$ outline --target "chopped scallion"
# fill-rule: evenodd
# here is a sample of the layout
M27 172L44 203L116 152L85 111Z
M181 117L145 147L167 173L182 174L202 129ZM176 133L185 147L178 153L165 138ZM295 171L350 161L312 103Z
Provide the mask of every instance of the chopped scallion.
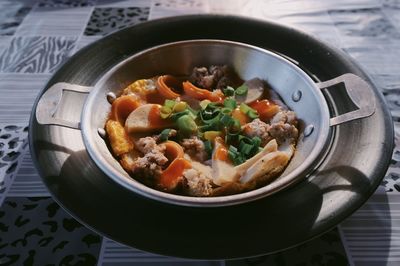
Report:
M236 108L237 104L236 100L232 98L226 98L224 101L224 106L233 110L234 109Z
M224 90L223 88L223 92L225 96L234 96L235 92L235 89L229 86L227 86Z
M209 103L211 103L211 101L206 99L207 100L202 100L199 104L202 110L206 109Z
M225 114L221 116L220 122L226 127L228 126L232 123L230 122L234 119L229 115Z
M221 108L220 112L225 115L229 115L232 111L232 109L227 107L222 107L224 108Z
M186 114L184 114L177 119L176 123L180 133L184 135L189 135L196 132L197 130L197 126L194 120L190 115Z
M166 119L167 118L171 115L172 111L172 109L167 106L162 106L160 110L160 116L162 119Z
M176 102L177 101L173 100L166 99L164 103L164 106L168 107L172 110L174 107L176 103Z
M210 157L211 155L213 150L212 143L211 141L207 140L205 141L204 142L204 146L205 150Z
M170 133L172 129L165 129L160 133L159 138L159 142L163 142L168 140L169 136Z
M222 135L222 132L220 131L208 131L204 132L204 136L203 134L204 139L211 141L212 141L217 137Z
M240 111L245 114L250 118L253 119L258 118L258 114L257 111L252 108L244 103L241 103L240 107Z
M248 86L244 84L240 86L235 90L235 94L239 96L243 96L247 94L248 92Z

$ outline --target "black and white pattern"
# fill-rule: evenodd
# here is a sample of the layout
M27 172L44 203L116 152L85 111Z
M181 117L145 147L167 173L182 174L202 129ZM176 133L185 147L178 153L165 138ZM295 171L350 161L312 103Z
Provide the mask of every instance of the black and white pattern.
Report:
M91 16L88 24L85 30L85 35L105 35L110 33L114 31L122 29L126 27L135 25L148 19L150 9L146 7L139 7L117 8L110 7L108 8L95 8Z
M12 40L10 45L0 56L0 73L12 73L16 72L21 73L52 73L63 61L67 57L74 46L76 38L58 37L42 37L39 36L35 37L18 37Z
M11 125L0 126L0 206L5 198L12 183L15 178L21 159L22 155L26 152L28 144L27 141L27 134L28 128L22 125L17 125L9 124Z
M24 37L29 36L68 36L75 37L81 35L93 9L92 7L63 8L38 7L31 11L18 28L15 35Z
M383 13L381 9L375 8L370 9L366 9L344 10L334 10L329 12L334 22L336 27L346 35L356 36L389 38L400 38L400 34Z
M33 75L31 74L9 73L0 73L0 87L1 93L0 102L0 125L4 123L6 124L11 121L14 123L28 124L33 104L38 94L51 76L51 74L37 74Z
M0 1L0 35L13 35L15 31L20 24L31 9L31 6L27 3L14 3L17 1Z
M134 266L149 265L172 265L205 266L224 266L224 261L200 261L177 258L163 256L149 253L135 249L113 241L104 237L103 239L101 256L99 258L99 265L100 263L104 266L110 265Z
M32 161L30 152L26 152L19 161L19 168L7 193L7 197L49 197L51 196L47 188L40 177Z
M295 265L322 265L343 266L347 266L348 262L337 228L326 233L320 237L311 241L290 249L275 254L245 259L229 261L225 262L225 266L272 266Z
M391 193L387 194L384 190L379 189L362 207L340 225L340 229L343 234L343 243L346 247L348 251L350 261L356 266L371 265L376 265L397 266L400 262L398 255L398 248L400 244L399 218L400 212L400 205L398 204L400 197L400 193Z
M95 233L87 229L68 214L56 203L52 199L47 197L43 198L39 197L30 198L20 197L8 197L0 209L0 230L1 234L0 245L0 265L96 265L101 245L101 237Z
M155 1L154 2L154 6L157 7L161 7L175 9L195 9L202 8L208 4L204 1L198 0L157 0ZM224 3L228 6L230 4Z
M183 15L192 14L200 14L210 12L209 1L195 0L191 0L187 1L183 0L156 0L152 2L152 7L150 17L150 19L154 19L158 18ZM242 1L230 1L228 5L227 2L219 1L210 1L213 2L218 2L223 3L223 6L226 7L237 4L237 2L244 2Z
M94 6L96 1L94 0L40 0L37 5L39 7L61 8L65 8L80 7Z

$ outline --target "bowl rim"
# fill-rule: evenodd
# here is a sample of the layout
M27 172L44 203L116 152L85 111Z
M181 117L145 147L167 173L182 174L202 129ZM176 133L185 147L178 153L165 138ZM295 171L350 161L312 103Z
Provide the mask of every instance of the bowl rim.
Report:
M155 46L141 51L132 55L116 64L109 70L97 81L85 102L81 116L81 130L84 144L91 158L102 171L109 177L120 185L133 192L145 197L162 202L183 206L198 207L217 207L234 205L254 201L258 199L263 198L278 192L290 186L304 178L313 168L318 163L324 148L327 146L330 128L329 123L330 114L326 101L322 93L315 83L304 71L284 57L271 51L252 45L240 42L217 39L193 39L167 43ZM95 148L95 141L89 132L98 130L90 127L89 119L91 119L90 110L95 98L95 91L99 89L112 74L116 72L128 62L134 59L152 51L169 47L182 45L193 44L211 44L234 45L242 48L255 50L267 54L282 63L287 65L295 70L319 99L319 107L321 114L321 123L315 147L309 155L299 167L281 179L277 179L262 187L250 191L232 195L211 197L197 197L172 194L154 189L143 184L128 175L121 177L121 173L107 163Z

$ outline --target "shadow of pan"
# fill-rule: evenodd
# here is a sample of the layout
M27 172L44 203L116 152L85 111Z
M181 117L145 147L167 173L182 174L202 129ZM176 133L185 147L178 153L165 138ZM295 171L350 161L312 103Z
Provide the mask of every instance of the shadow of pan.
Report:
M64 163L58 176L45 176L44 179L50 190L60 204L76 218L80 221L109 238L133 247L147 251L171 256L204 259L219 259L249 257L278 251L298 244L314 236L313 228L322 204L322 192L317 186L307 181L302 182L284 192L252 202L235 206L211 208L200 208L176 206L147 199L126 190L103 174L91 160L85 149L77 152L73 152Z

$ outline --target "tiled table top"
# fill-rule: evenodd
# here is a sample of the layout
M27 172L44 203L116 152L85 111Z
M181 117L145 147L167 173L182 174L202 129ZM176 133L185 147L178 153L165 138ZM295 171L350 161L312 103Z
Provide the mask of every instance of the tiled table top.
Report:
M0 265L143 265L243 265L400 265L400 218L400 102L400 11L400 0L339 0L331 1L309 0L252 0L218 1L198 0L111 0L107 1L93 0L2 0L0 4ZM159 256L124 246L95 233L80 224L54 202L33 166L27 143L27 126L33 102L38 93L60 64L81 48L113 31L148 20L162 17L204 13L232 14L272 20L301 29L343 50L356 60L372 78L385 97L393 116L396 136L396 146L391 164L386 176L380 187L365 205L336 228L317 238L294 248L272 255L233 261L197 261Z

